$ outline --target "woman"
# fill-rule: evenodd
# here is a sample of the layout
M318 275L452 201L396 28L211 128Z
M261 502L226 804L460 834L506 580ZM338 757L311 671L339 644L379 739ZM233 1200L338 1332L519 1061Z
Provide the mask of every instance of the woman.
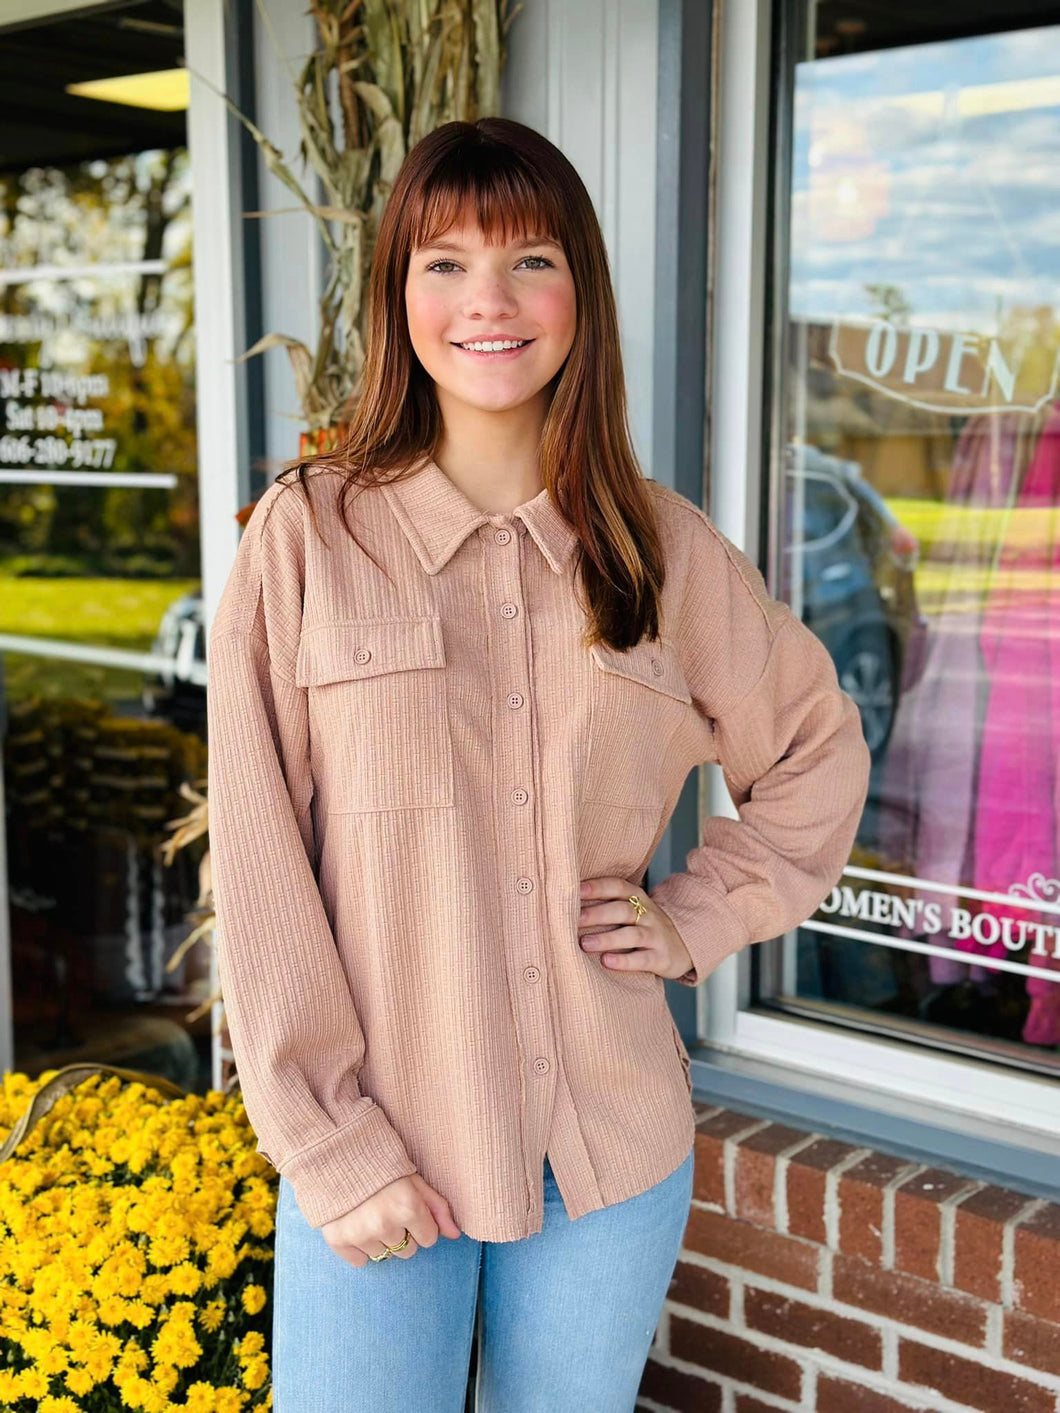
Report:
M857 712L820 641L766 590L761 574L689 500L643 476L630 448L614 297L593 204L568 160L537 132L509 120L446 123L420 141L404 162L382 218L370 283L370 329L361 395L343 454L291 465L255 506L214 619L209 640L210 830L222 989L244 1100L262 1152L279 1171L272 1369L277 1413L460 1413L478 1317L477 1413L631 1411L688 1217L695 1131L687 1052L669 1014L663 978L695 986L727 955L805 920L841 875L866 794L869 762ZM741 818L711 818L686 867L645 892L644 875L690 769L719 761Z

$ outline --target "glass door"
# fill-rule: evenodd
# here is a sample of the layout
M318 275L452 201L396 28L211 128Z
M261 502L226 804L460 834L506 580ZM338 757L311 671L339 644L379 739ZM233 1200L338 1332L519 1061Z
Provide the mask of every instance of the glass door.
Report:
M782 5L775 151L770 562L773 585L832 652L840 682L857 702L874 764L868 802L848 868L821 910L758 960L755 1005L1028 1071L1060 1075L1060 262L1056 237L1060 196L1060 27L1055 5L979 5L832 3Z
M201 845L164 857L167 823L188 812L181 786L205 780L205 677L200 595L200 542L196 452L191 191L186 132L188 89L180 6L160 3L109 8L6 31L0 57L7 110L24 116L6 129L0 185L0 701L5 892L0 891L0 936L7 934L12 1067L32 1074L85 1058L152 1070L191 1088L210 1078L209 950L201 943L178 955L194 923Z

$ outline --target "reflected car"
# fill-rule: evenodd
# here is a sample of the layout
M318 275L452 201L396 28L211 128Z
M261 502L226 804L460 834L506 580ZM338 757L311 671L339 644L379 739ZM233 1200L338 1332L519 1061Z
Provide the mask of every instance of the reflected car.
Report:
M180 728L205 734L205 695L206 673L202 598L198 592L189 592L173 600L164 612L152 644L152 653L163 661L159 671L144 676L141 693L145 714L164 718Z
M919 542L895 517L879 494L863 477L858 463L827 454L812 446L788 447L785 472L786 522L790 542L785 548L783 596L791 601L790 589L799 573L802 619L829 649L841 685L857 704L866 740L875 761L884 753L893 725L900 691L911 687L919 674L926 621L917 604L913 574L919 557Z

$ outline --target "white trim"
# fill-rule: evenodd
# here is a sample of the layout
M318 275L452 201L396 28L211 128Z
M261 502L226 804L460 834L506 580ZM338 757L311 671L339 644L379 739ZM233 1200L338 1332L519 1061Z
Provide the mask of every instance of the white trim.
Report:
M246 458L245 367L233 361L246 348L245 331L237 120L228 113L222 94L229 92L230 50L226 0L184 0L185 51L191 84L187 126L192 182L193 256L196 344L196 402L204 643L207 647L212 617L238 547L241 526L234 517L245 496L241 469ZM222 1007L217 1001L211 1006L211 1076L215 1088L220 1082L221 1052L219 1024ZM210 980L212 992L218 989L217 947L211 947Z
M729 1051L782 1066L789 1075L795 1072L833 1082L839 1077L850 1098L860 1098L868 1091L903 1100L905 1116L916 1119L918 1104L960 1115L965 1132L974 1133L977 1122L989 1123L994 1138L999 1124L1012 1131L1008 1141L1022 1147L1032 1131L1039 1147L1041 1136L1048 1136L1060 1154L1058 1085L1055 1078L1016 1075L986 1060L947 1058L908 1042L859 1038L832 1026L798 1018L775 1017L744 1011L738 1013Z
M714 68L719 86L714 225L714 344L711 354L709 473L710 491L708 514L723 533L755 559L754 530L758 520L759 490L754 470L760 463L762 403L765 196L768 111L770 0L726 4L720 0L721 12L718 30L719 58ZM737 957L729 957L715 970L697 994L697 1033L720 1044L732 1037L742 985ZM738 817L717 766L704 766L701 793L708 813Z
M19 285L34 280L48 279L59 280L114 277L135 274L164 274L171 268L168 259L150 259L137 261L111 262L102 261L76 265L49 264L0 268L0 287Z
M158 675L168 682L178 679L206 686L206 667L192 657L193 634L186 634L184 655L176 657L148 652L138 652L92 645L74 641L0 633L0 653L23 653L35 656Z
M228 39L224 0L185 0L185 49L191 81L187 131L192 186L194 307L196 338L196 400L204 631L208 635L213 614L239 542L240 527L234 516L241 503L241 468L246 456L242 387L245 373L233 360L243 351L243 301L238 169L234 124L221 95L228 91Z
M260 209L273 213L259 221L261 326L264 333L280 332L315 348L319 334L319 300L324 288L326 249L315 223L301 206L291 206L291 192L268 168L263 152L256 150ZM309 164L303 168L295 158L301 138L294 83L319 39L315 19L305 6L289 4L289 0L254 0L253 19L254 96L257 126L284 155L311 197L324 201L324 188ZM274 349L258 356L264 406L264 450L270 481L283 463L297 456L302 419L292 366L284 349Z
M765 206L771 136L768 131L771 0L722 3L720 40L715 259L716 314L712 362L709 514L721 530L756 561L759 499L767 484L767 454L760 435L765 348L764 311L766 233ZM914 1043L855 1036L828 1023L753 1013L743 1008L749 1002L750 948L724 960L697 991L697 1034L715 1049L801 1075L809 1089L971 1132L1000 1129L1015 1146L1055 1144L1059 1156L1057 1084L1053 1078L1022 1075L984 1058L950 1058ZM700 771L708 813L738 817L717 765Z
M0 483L66 485L115 487L120 486L143 488L148 487L175 488L178 483L177 473L140 473L46 470L27 468L0 469Z

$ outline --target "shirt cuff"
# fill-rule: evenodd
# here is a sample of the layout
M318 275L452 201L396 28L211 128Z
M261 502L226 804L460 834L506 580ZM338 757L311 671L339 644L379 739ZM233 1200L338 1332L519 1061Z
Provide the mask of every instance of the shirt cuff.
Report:
M329 1135L300 1150L284 1161L279 1171L291 1183L298 1206L309 1225L315 1229L349 1212L390 1182L418 1171L399 1136L379 1107L374 1105L355 1119Z
M750 933L744 921L718 890L687 872L676 872L665 878L648 893L652 901L661 908L676 928L692 959L692 967L674 980L683 985L694 987L707 977L726 957L742 949L750 940Z

